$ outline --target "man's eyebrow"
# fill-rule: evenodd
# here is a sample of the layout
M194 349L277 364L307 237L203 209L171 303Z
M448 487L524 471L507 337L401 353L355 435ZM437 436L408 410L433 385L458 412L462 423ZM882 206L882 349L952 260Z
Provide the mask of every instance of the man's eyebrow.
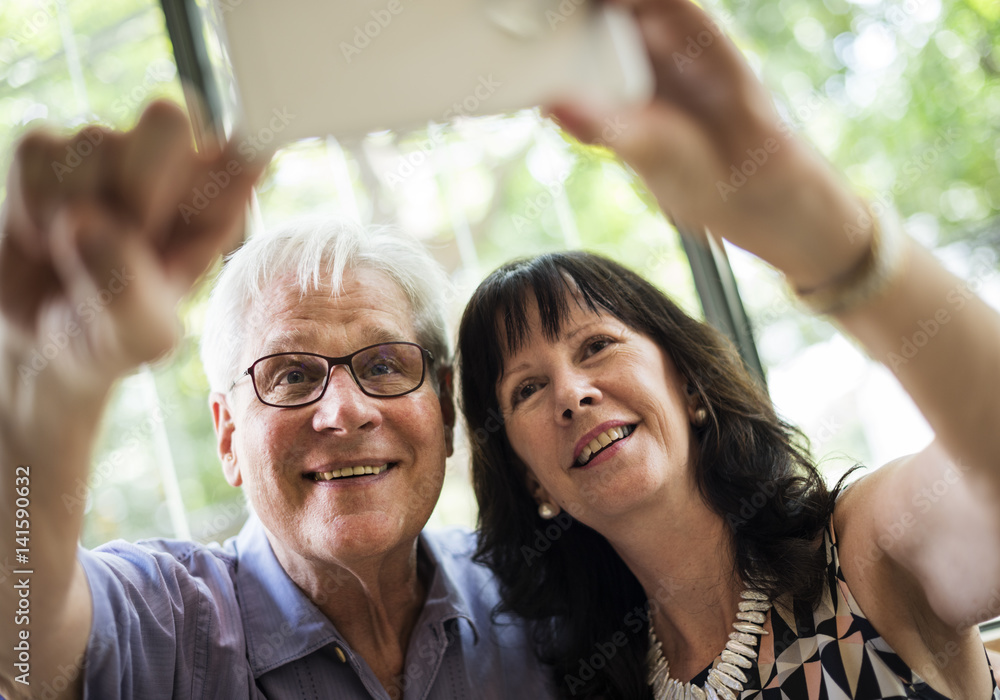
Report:
M398 333L381 326L367 326L362 329L360 334L365 345L381 344L391 342L411 342Z

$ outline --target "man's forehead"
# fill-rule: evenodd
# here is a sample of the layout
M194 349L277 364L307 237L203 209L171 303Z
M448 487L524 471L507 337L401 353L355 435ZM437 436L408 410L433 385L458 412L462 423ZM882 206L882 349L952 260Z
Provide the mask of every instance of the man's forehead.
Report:
M297 282L287 277L276 280L264 294L251 315L251 344L261 343L267 349L303 342L346 342L357 347L400 340L415 341L412 307L399 287L384 273L361 269L345 275L343 289L336 292L327 284L309 290L303 294Z
M261 336L261 354L272 352L279 352L290 349L298 349L315 352L333 352L333 348L327 347L331 336L344 339L352 346L346 350L338 350L338 352L352 351L365 346L398 341L415 341L411 334L393 324L379 325L370 322L342 324L335 326L307 322L289 327L275 327Z

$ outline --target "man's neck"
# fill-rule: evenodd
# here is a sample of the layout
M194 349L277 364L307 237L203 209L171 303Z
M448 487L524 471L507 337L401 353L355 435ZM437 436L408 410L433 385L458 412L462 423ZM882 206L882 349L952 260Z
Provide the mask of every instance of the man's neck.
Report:
M314 604L328 617L353 651L364 659L391 696L401 696L401 682L409 641L425 602L431 574L430 567L419 565L423 557L416 540L409 546L372 558L354 562L322 563L308 561L275 547L272 540L272 545L279 562L291 578ZM394 686L400 692L393 694Z

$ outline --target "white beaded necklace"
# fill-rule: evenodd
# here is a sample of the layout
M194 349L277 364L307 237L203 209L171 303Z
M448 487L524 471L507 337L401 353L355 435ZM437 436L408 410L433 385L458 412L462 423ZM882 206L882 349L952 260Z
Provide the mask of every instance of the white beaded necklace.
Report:
M759 636L768 633L763 627L771 603L767 596L749 589L742 592L734 630L719 658L720 662L709 671L707 683L701 688L689 682L684 683L670 677L668 663L662 653L662 643L656 638L651 617L649 627L649 651L647 656L648 682L652 689L655 700L738 700L748 679L742 669L750 669L757 654L753 647L757 646Z

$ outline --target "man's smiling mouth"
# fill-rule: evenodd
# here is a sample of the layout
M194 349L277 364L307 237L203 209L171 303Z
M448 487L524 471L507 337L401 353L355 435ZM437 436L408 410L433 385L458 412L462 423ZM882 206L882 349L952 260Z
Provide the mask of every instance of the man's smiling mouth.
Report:
M379 465L362 465L337 469L327 472L315 472L307 474L306 478L319 482L370 475L377 475L386 471L396 465L395 461Z
M584 466L598 454L611 445L629 436L635 429L636 425L624 425L608 429L597 436L593 439L584 447L576 461L575 466Z

